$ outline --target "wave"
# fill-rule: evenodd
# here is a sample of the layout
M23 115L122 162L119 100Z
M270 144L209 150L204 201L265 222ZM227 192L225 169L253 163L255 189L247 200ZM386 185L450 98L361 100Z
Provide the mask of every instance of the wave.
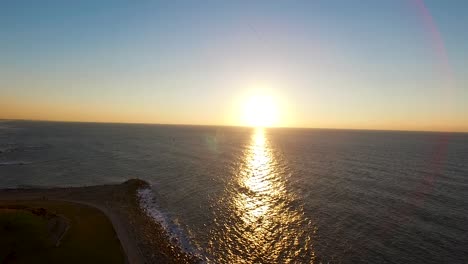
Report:
M17 161L6 161L4 162L0 162L0 166L19 166L31 164L33 162Z
M171 220L171 219L167 214L162 212L158 207L154 197L152 189L149 187L146 187L138 189L137 193L139 201L140 207L145 213L164 228L168 234L172 242L178 246L184 251L189 254L201 257L201 255L199 252L193 248L187 237L180 226Z
M40 185L30 184L19 184L14 187L8 188L5 189L49 189L50 187Z
M5 120L0 120L0 133L3 132L9 133L9 131L17 130L21 130L19 129L21 128L13 126L9 124L9 121Z
M7 153L20 152L39 151L50 147L50 146L46 144L40 145L25 145L7 144L9 145L0 146L0 153Z

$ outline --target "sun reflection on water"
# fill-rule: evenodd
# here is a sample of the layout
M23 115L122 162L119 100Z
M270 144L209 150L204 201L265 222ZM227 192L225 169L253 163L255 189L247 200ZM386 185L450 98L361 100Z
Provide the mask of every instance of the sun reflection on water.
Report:
M246 149L242 160L239 164L237 174L227 191L226 197L219 203L221 207L228 207L223 210L219 209L216 223L221 230L212 233L212 238L220 248L214 252L218 261L232 263L267 263L313 262L314 254L312 247L312 238L313 229L309 221L304 218L302 207L297 204L295 196L287 192L285 185L286 173L284 166L280 166L274 152L267 139L265 129L257 128L252 135L250 143Z
M271 209L271 197L279 195L277 189L274 188L272 178L275 176L272 170L274 160L271 152L269 148L266 144L265 134L263 128L257 128L252 137L252 143L248 153L245 158L246 166L240 173L239 184L247 189L251 195L241 195L237 203L245 213L242 218L247 223L253 223L260 217L267 214Z

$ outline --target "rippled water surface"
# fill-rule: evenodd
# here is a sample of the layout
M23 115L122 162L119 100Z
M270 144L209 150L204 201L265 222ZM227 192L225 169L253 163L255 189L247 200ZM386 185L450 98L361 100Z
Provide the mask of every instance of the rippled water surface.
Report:
M359 262L384 263L468 263L468 134L294 129L265 129L181 126L0 121L0 187L79 186L121 182L130 178L142 178L152 184L152 192L141 193L155 197L146 201L155 203L147 206L157 210L156 216L181 243L186 249L202 256L209 263L307 263L311 262L354 263Z

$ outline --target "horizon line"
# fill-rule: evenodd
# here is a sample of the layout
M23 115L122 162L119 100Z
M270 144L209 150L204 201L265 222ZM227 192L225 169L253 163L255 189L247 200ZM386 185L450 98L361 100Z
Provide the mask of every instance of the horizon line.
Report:
M0 118L0 122L3 121L16 121L39 122L44 122L67 123L79 123L102 124L117 124L140 125L151 125L174 126L189 126L212 127L222 127L245 128L259 128L254 126L242 125L202 124L171 123L160 123L128 122L86 121L59 120L33 119L18 119ZM322 127L304 127L282 126L268 126L262 128L269 129L295 129L330 130L342 130L363 131L400 132L414 132L437 133L453 133L468 134L468 131L460 131L438 130L422 130L388 129L383 129L361 128L344 128Z

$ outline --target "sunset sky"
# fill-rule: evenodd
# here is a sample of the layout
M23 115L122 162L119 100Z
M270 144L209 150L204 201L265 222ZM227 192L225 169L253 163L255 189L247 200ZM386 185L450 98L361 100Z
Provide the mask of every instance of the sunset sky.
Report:
M260 95L271 98L276 113L274 126L331 128L468 131L468 1L368 1L49 1L12 1L0 3L0 119L17 119L215 125L245 125L244 115L250 98Z

